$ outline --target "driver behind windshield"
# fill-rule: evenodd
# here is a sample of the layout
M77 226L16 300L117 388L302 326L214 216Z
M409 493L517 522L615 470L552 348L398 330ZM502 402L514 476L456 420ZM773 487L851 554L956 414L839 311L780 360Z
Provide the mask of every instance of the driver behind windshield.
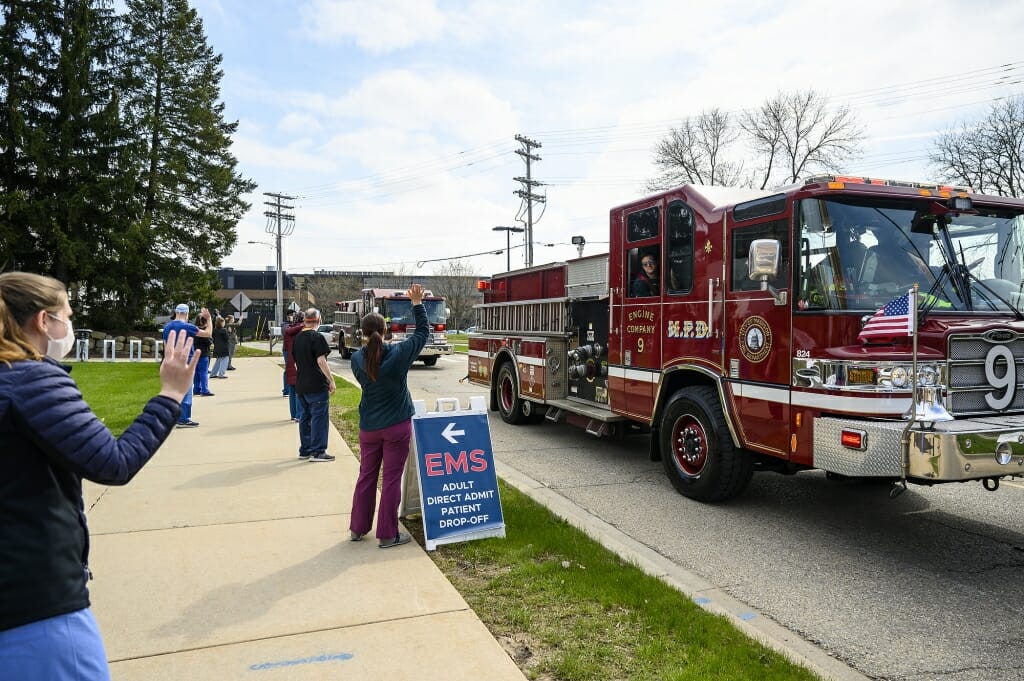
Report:
M863 284L872 285L877 291L896 293L917 283L921 288L927 290L935 280L933 273L922 257L914 250L912 244L905 240L881 241L867 251L861 270L860 280Z

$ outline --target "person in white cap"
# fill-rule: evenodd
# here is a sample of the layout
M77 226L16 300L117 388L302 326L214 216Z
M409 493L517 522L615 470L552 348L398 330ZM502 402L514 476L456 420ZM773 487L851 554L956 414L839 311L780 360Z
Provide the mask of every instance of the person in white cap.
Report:
M208 322L205 329L200 329L188 321L189 313L189 305L182 303L175 306L175 319L169 322L164 326L162 334L165 345L168 341L169 335L172 331L184 332L189 338L202 337L208 338L212 336L212 326L209 322L210 314L207 308L201 308L200 316L204 317ZM192 391L190 390L185 396L181 404L181 413L177 424L178 428L195 428L200 424L191 419L192 403Z

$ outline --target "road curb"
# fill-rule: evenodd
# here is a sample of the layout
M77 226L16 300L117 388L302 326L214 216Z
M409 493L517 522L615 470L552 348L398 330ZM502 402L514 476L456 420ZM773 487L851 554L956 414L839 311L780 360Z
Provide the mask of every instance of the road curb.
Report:
M578 506L564 496L496 458L495 464L500 478L582 531L625 560L632 563L647 574L658 578L680 591L709 612L723 616L745 634L826 679L834 681L871 681L869 677L838 660L797 634L785 628L696 574L679 566L650 547L637 541L601 519Z

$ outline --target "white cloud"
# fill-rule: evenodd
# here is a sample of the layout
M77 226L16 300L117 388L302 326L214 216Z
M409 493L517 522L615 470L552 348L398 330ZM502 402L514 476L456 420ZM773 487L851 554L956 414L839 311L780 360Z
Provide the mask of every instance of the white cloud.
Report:
M877 4L862 12L809 0L682 3L650 0L551 3L540 0L376 1L309 0L296 10L261 14L270 36L289 36L275 51L269 41L240 68L230 58L224 90L247 122L235 137L243 172L267 188L310 196L299 202L297 236L288 246L291 266L367 266L469 252L505 243L490 227L511 222L519 205L512 177L525 171L511 137L521 132L543 143L534 178L551 182L547 210L536 229L537 241L566 241L573 233L587 236L589 254L606 247L608 209L643 194L643 180L652 175L651 147L680 118L715 106L732 112L756 106L776 92L811 88L854 106L868 134L864 159L846 170L927 180L923 157L933 132L985 108L986 100L1010 90L985 89L982 76L964 79L979 89L960 93L950 76L1020 60L1014 50L1024 18L1024 3L983 3L985 21L963 21L982 10L965 0L933 0L926 12L908 3ZM572 248L537 248L536 262L575 255ZM880 88L902 83L901 98L882 97ZM244 226L263 229L256 209ZM933 79L933 90L924 92L914 85ZM504 256L497 256L488 268L504 267ZM243 0L202 0L229 5Z
M277 127L283 132L292 133L308 134L320 130L322 126L317 118L307 113L293 112L286 113L280 120Z
M304 172L332 174L338 172L338 167L331 159L320 152L313 141L308 139L300 139L281 146L276 146L266 141L264 137L253 129L245 130L240 129L234 137L232 151L246 171L252 173L254 169L271 169L276 172ZM261 182L258 174L254 179Z
M334 43L352 40L363 50L371 54L380 54L411 47L421 42L434 40L439 37L444 28L445 19L432 0L315 0L303 8L306 35L321 43Z
M440 131L456 139L475 140L494 135L495 131L515 130L517 118L510 103L493 93L489 85L477 76L453 71L422 73L409 70L390 70L374 74L365 80L354 90L333 103L334 114L351 118L371 119L376 124L408 130L429 130Z

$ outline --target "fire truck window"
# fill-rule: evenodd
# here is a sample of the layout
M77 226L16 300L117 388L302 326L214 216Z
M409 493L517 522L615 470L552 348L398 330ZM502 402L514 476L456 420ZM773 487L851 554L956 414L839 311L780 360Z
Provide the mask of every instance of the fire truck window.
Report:
M692 211L684 204L680 202L674 202L668 205L666 224L668 254L667 259L667 267L668 273L667 286L670 293L686 293L692 289L693 275L694 250L693 243L694 220Z
M656 206L629 214L627 218L627 231L626 240L629 242L639 241L655 237L659 232L659 208Z
M769 284L777 289L789 288L789 267L790 253L788 220L783 219L770 222L736 228L732 235L732 264L731 287L733 291L751 291L760 289L760 283L748 278L748 260L750 244L756 239L775 239L781 243L779 269L777 276L768 280Z
M627 254L629 266L630 277L628 291L630 297L649 297L659 295L660 279L659 254L656 246L652 248L638 248L630 249Z

